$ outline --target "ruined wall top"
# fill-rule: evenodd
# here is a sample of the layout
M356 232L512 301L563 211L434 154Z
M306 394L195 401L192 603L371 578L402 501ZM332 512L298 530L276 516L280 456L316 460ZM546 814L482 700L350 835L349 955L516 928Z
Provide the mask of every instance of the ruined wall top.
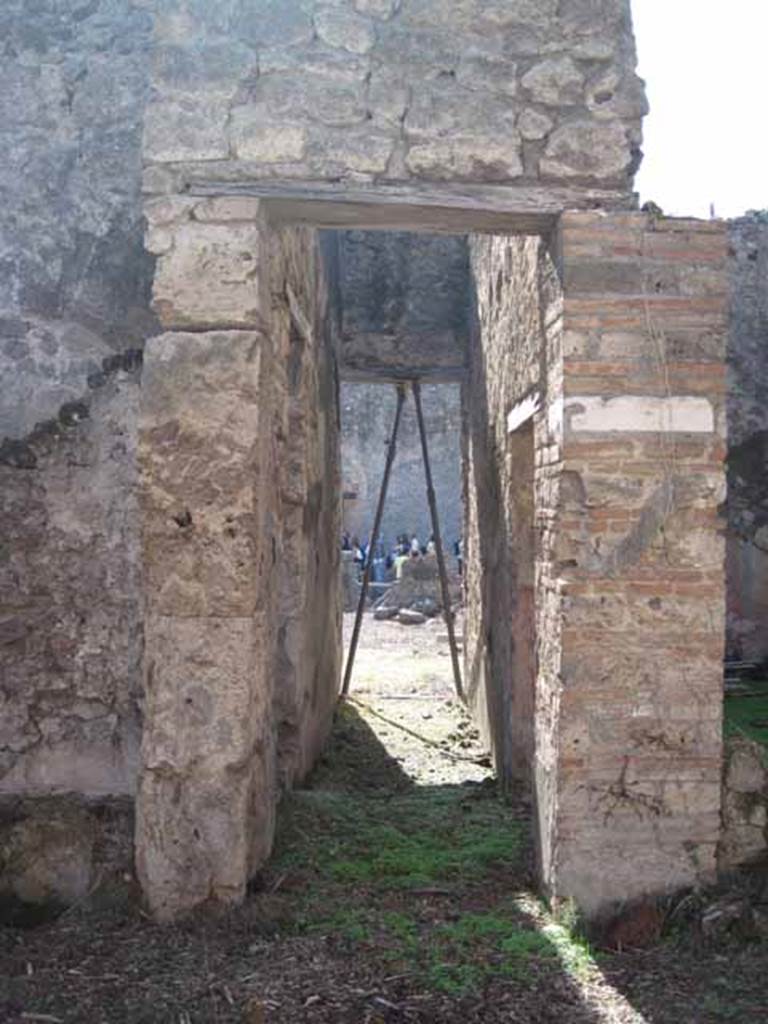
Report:
M216 0L141 0L154 13L155 33L152 98L147 110L144 139L145 187L150 194L173 191L192 180L286 180L316 182L402 182L564 186L605 190L619 202L629 194L640 153L641 120L646 108L642 82L637 78L629 0Z

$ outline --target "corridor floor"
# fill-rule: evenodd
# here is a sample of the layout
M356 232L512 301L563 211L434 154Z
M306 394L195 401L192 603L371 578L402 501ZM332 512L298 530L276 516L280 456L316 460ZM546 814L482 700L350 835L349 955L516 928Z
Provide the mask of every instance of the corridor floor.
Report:
M409 627L366 622L351 700L340 707L329 748L307 785L283 801L275 856L254 883L245 906L227 913L201 914L176 927L156 928L138 911L134 892L110 893L42 928L0 933L0 1023L37 1021L49 1024L393 1024L400 1022L476 1024L711 1024L765 1019L766 944L728 940L712 947L680 927L651 951L599 954L575 937L567 913L555 920L535 896L532 881L530 806L520 793L501 797L480 740L452 693L449 659L440 626Z

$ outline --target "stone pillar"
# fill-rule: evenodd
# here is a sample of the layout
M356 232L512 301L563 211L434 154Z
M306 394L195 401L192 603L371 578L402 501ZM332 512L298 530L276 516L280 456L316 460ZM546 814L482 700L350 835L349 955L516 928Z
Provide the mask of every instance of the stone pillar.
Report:
M565 214L559 227L564 290L563 439L555 563L561 592L560 692L538 724L539 803L544 805L543 876L552 895L574 898L589 915L618 902L707 880L713 875L720 822L722 667L724 636L724 550L719 507L724 498L726 275L726 235L722 224L660 219L638 214ZM541 755L546 749L554 755L541 771Z
M246 201L160 200L148 206L149 247L159 255L153 304L169 332L149 341L145 356L140 431L142 537L146 582L144 734L138 796L136 850L138 873L151 911L159 919L169 919L206 900L235 901L243 897L248 877L270 850L273 825L275 756L271 710L273 551L273 401L270 375L269 298L257 205Z

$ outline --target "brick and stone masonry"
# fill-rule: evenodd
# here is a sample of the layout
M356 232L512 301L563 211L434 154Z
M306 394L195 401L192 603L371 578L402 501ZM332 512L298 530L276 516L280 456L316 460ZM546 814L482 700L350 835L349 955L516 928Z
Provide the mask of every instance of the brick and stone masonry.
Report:
M725 404L723 361L727 304L725 226L689 221L662 221L639 214L568 213L561 218L555 252L547 252L537 240L475 240L472 249L479 310L478 345L469 386L474 412L470 436L469 478L470 614L467 669L471 693L488 721L503 773L534 780L543 883L555 897L573 897L590 914L612 903L713 877L720 825L722 670L724 631L723 531ZM501 509L489 533L477 504L482 501ZM536 535L533 575L523 537L534 527ZM505 566L502 581L489 581L486 561ZM480 388L487 390L488 422L477 411ZM563 294L552 288L552 259L558 264ZM507 348L503 340L511 334L530 341ZM511 302L522 291L532 302ZM512 410L503 422L493 410Z
M546 890L596 913L610 903L711 877L719 826L724 492L725 232L719 224L660 220L630 212L645 101L635 62L628 0L336 0L331 4L302 0L124 0L67 14L11 0L0 15L8 47L1 100L12 159L4 168L0 370L11 382L2 403L5 527L2 552L2 700L12 711L0 749L2 784L9 795L47 796L63 788L100 798L137 792L136 859L146 899L158 918L173 918L201 902L239 900L249 876L268 854L278 792L307 771L325 736L338 680L337 540L340 529L337 397L343 350L360 355L360 322L345 336L336 256L320 228L361 231L377 226L468 233L473 295L459 367L469 368L464 387L468 576L467 679L503 774L529 781L534 788L541 873ZM392 338L373 342L361 369L412 370ZM744 255L744 301L752 310L759 262L747 227L733 246ZM758 598L737 620L747 653L761 605ZM731 346L759 336L759 315L731 334ZM143 373L124 356L147 341ZM762 431L752 410L739 444ZM732 479L746 479L743 462L731 460Z

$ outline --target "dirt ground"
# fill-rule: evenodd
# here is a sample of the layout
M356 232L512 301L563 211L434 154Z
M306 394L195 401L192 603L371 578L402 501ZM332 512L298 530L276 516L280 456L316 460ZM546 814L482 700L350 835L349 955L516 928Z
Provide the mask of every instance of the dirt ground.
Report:
M464 1024L709 1024L768 1021L768 942L729 933L704 941L691 910L713 896L689 896L686 913L669 914L662 940L651 949L602 953L581 938L568 915L554 919L536 896L532 872L529 803L522 794L500 794L480 739L454 697L444 626L438 622L412 627L366 620L350 701L340 708L329 748L306 786L282 801L275 855L253 884L245 905L229 912L204 912L175 927L155 927L142 913L133 888L98 894L92 903L37 929L0 931L0 1023L85 1024L395 1024L401 1022Z

